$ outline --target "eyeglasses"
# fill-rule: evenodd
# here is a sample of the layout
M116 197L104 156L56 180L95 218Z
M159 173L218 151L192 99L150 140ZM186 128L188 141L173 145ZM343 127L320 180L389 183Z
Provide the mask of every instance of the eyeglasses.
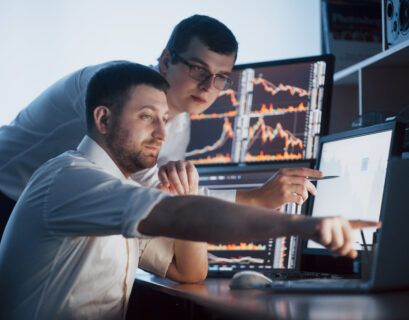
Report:
M172 53L172 58L179 61L189 67L189 76L195 80L201 82L208 81L206 80L211 79L212 84L216 89L223 90L227 90L232 84L232 80L228 77L217 74L211 74L208 70L204 68L190 63L185 59L176 53Z

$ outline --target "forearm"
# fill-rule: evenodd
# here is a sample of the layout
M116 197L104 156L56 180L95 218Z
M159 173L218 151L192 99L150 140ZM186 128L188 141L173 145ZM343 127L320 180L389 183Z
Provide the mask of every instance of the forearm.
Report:
M247 190L237 190L236 194L236 198L235 202L238 203L246 205L256 206L257 205L256 200L255 198L251 196L251 191Z
M168 269L166 276L171 279L180 282L200 282L206 278L208 265L207 258L207 242L197 242L181 240L175 240L174 247L174 253L175 251L174 259Z
M197 241L217 242L229 242L253 240L292 235L300 233L299 223L294 223L303 217L282 214L271 210L232 203L212 198L197 196L180 196L166 198L156 205L147 218L139 223L139 231L145 234L155 236L164 236L181 239Z

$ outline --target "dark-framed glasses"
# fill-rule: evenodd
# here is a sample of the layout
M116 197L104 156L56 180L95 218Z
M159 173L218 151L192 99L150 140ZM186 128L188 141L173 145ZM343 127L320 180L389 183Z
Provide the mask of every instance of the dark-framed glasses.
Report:
M201 82L208 81L206 80L211 79L211 82L216 89L221 90L227 90L232 84L232 80L225 76L217 74L213 74L206 69L200 66L189 63L188 61L176 53L173 52L171 55L173 59L179 61L185 65L189 68L189 76L195 80Z

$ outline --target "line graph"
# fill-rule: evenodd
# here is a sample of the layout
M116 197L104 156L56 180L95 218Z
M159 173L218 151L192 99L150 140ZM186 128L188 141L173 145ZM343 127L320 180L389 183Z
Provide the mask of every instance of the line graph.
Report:
M229 117L234 117L237 115L237 111L233 110L235 111L229 111L224 113L220 113L202 114L204 113L196 115L192 114L190 117L191 120L195 120L210 119L222 118Z
M251 251L265 251L266 249L266 245L262 244L246 243L242 242L238 244L208 244L208 250L215 251L236 251L240 250Z
M303 141L288 130L284 129L281 122L277 122L275 127L270 126L265 123L265 118L260 116L254 124L249 127L248 135L249 137L249 143L247 147L246 161L251 162L277 160L289 160L302 159ZM192 150L186 153L186 157L194 157L191 161L195 164L227 163L231 162L230 154L223 154L209 155L205 158L197 156L214 151L223 147L228 140L234 138L234 134L232 124L226 116L223 124L222 131L219 137L215 142L200 148ZM283 145L282 152L274 153L265 153L264 149L268 151L267 147L261 150L255 155L251 154L250 150L256 141L261 141L261 146L278 139L283 140ZM289 151L289 148L295 148L296 146L300 151L295 153Z
M244 264L248 264L253 263L258 264L262 264L264 263L264 259L251 257L252 256L248 256L228 257L229 258L219 257L210 253L208 253L208 259L209 263L224 264L230 263L231 264L235 263Z
M206 146L200 149L196 149L186 153L186 157L188 157L198 155L215 150L219 148L225 144L228 139L233 139L234 135L231 122L226 117L222 128L222 132L220 138L210 146Z
M284 130L282 125L279 121L274 129L270 126L266 125L263 117L259 117L257 122L249 128L249 136L251 140L249 144L248 149L252 146L255 140L261 135L262 145L268 141L272 142L277 136L285 140L285 151L289 146L293 147L298 145L300 149L303 149L303 144L302 140L296 137L288 130Z
M248 162L259 162L272 161L293 160L299 160L303 159L303 155L300 153L295 153L284 151L283 153L271 154L266 154L262 151L257 155L253 155L249 153L246 153L245 161Z
M229 96L231 102L233 106L238 106L239 104L239 103L236 98L236 91L233 89L229 88L229 89L221 91L218 97L226 95Z
M266 115L276 115L285 113L298 112L304 112L308 110L308 107L305 106L303 102L301 102L297 107L291 106L289 106L285 108L274 108L273 104L271 103L270 103L268 108L266 104L262 104L261 108L259 110L253 111L250 112L251 115L257 115L261 114Z
M214 104L203 113L190 116L191 124L191 139L185 157L196 164L212 164L253 162L310 159L315 156L321 124L321 109L323 90L322 78L326 73L321 61L311 63L295 64L288 66L275 65L241 69L233 71L234 87L221 91Z
M280 92L289 92L293 97L296 93L299 97L308 96L311 94L307 90L297 87L289 85L285 85L281 83L277 86L275 85L271 82L265 79L264 79L262 75L260 75L256 78L252 80L254 85L259 85L261 84L266 92L268 92L273 96Z
M271 102L268 108L266 104L262 104L259 110L253 111L250 112L250 116L255 115L253 116L264 115L279 115L287 113L298 112L304 112L308 110L308 106L307 108L302 101L297 107L291 105L287 107L281 107L275 108ZM222 113L214 113L206 114L202 113L197 115L193 114L190 117L191 120L214 119L219 118L234 117L238 114L236 110L226 112Z

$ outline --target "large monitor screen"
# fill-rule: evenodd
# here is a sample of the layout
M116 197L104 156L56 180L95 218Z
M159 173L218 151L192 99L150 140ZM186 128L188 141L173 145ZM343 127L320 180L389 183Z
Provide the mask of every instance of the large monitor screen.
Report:
M315 159L316 155L319 136L326 133L329 114L329 97L332 86L333 64L333 57L328 55L306 58L241 65L236 66L231 76L233 83L231 88L220 92L219 97L211 107L203 113L198 115L191 115L191 136L186 158L198 164L245 163Z
M228 273L244 270L267 271L274 269L293 269L297 267L298 237L282 237L284 238L270 239L266 241L245 242L225 244L208 244L208 250L209 274L215 273L219 274ZM205 168L209 171L200 170L200 185L205 186L211 189L252 189L261 186L277 172L279 168L274 168L270 165L256 165L258 166L234 167ZM282 208L283 214L300 214L304 212L303 207L291 203ZM304 166L309 166L309 163L304 163Z
M351 220L360 220L379 221L381 210L392 137L392 130L384 131L344 138L336 138L323 141L319 161L319 169L326 175L339 177L332 179L317 181L317 193L313 201L311 215L315 217L334 216L342 216ZM368 244L372 244L373 234L376 229L368 228L363 230L365 239ZM354 248L360 250L363 241L359 230L356 230ZM324 248L312 241L308 241L307 248Z

